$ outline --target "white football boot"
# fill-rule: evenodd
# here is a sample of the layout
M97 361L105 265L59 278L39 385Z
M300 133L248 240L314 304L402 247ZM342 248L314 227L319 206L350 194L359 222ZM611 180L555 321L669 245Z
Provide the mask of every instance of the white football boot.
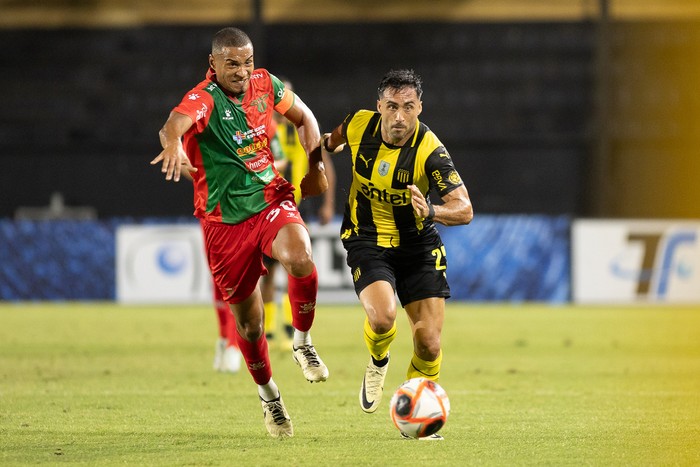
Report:
M318 355L313 345L305 345L293 349L292 355L295 362L300 366L305 377L310 382L322 382L327 380L329 376L329 370Z
M284 405L281 395L271 401L266 401L261 398L260 399L263 411L264 423L267 430L273 438L278 438L293 437L293 425Z
M381 401L383 394L383 388L385 379L388 369L389 361L381 367L374 364L371 357L368 365L367 365L359 395L359 399L361 407L364 412L371 413L376 411ZM387 354L387 360L391 357Z

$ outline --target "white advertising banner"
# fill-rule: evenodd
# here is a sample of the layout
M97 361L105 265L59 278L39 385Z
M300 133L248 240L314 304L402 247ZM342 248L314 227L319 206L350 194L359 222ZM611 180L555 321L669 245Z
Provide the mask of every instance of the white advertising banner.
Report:
M171 303L175 304L212 303L212 283L208 266L205 259L202 234L199 224L168 224L164 225L127 225L118 227L116 234L116 299L122 303ZM339 238L340 224L336 222L323 226L312 223L307 224L311 234L313 254L319 277L318 303L341 303L356 302L351 276L345 261L345 251ZM279 265L275 273L275 282L279 290L286 290L287 273Z
M212 282L204 254L201 227L197 224L191 225L138 225L118 227L116 233L116 297L118 302L127 303L203 303L212 302Z
M579 303L700 303L700 222L687 221L607 220L575 220L572 225L572 279L573 301Z

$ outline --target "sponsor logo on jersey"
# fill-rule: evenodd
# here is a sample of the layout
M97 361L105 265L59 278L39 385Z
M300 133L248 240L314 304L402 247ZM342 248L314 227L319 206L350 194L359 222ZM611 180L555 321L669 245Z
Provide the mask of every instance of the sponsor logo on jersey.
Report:
M260 155L247 159L249 160L243 160L247 168L252 171L257 172L269 165L270 163L268 159L265 155Z
M199 94L195 93L192 93L188 95L188 99L191 100L196 100L200 97Z
M380 190L371 181L367 184L361 183L361 191L367 198L390 204L393 206L403 206L411 203L407 194L407 190L401 190L389 191L385 188Z
M205 117L207 113L208 109L207 105L204 103L202 103L202 105L200 109L196 111L196 119L197 121Z
M259 172L254 173L250 175L250 179L252 182L259 183L266 185L270 183L275 177L275 173L271 165L266 167L266 168Z
M224 120L233 120L233 116L231 110L229 109L227 109L224 111L225 115L221 118Z
M238 144L242 144L244 139L252 139L256 136L264 135L266 132L266 127L264 124L252 129L248 130L244 132L237 130L235 134L232 136L234 141ZM238 155L245 154L245 152L241 153L239 149Z
M439 170L434 170L431 174L437 186L440 190L442 190L446 189L446 184Z
M263 138L260 140L252 143L244 147L237 149L236 152L239 156L247 155L258 151L264 148L268 147L268 142L267 138Z

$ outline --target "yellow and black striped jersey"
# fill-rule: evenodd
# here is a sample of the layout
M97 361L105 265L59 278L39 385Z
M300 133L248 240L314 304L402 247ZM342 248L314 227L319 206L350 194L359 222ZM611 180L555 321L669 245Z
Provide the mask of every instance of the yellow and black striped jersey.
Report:
M411 196L407 186L413 184L428 198L428 192L435 192L441 197L463 184L447 151L434 133L420 121L412 138L402 147L390 145L381 139L381 113L362 110L347 116L343 124L342 130L352 155L353 176L344 215L341 237L344 241L361 241L388 248L419 243L427 236L438 234L432 221L416 216L411 203Z
M278 136L284 157L288 160L291 165L289 181L297 188L294 193L295 201L298 205L301 200L301 195L300 184L302 179L308 171L308 160L307 155L300 141L296 127L290 122L286 120L278 124L276 134Z

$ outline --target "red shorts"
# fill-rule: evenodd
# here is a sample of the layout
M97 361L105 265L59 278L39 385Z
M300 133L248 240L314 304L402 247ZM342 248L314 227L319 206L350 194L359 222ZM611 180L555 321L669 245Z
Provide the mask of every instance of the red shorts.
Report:
M268 274L262 262L262 255L271 256L272 243L280 229L286 225L294 223L305 225L298 211L292 194L272 203L268 208L254 216L238 224L228 224L200 219L204 237L206 255L215 284L221 290L224 300L230 303L240 303L253 293L261 275Z

